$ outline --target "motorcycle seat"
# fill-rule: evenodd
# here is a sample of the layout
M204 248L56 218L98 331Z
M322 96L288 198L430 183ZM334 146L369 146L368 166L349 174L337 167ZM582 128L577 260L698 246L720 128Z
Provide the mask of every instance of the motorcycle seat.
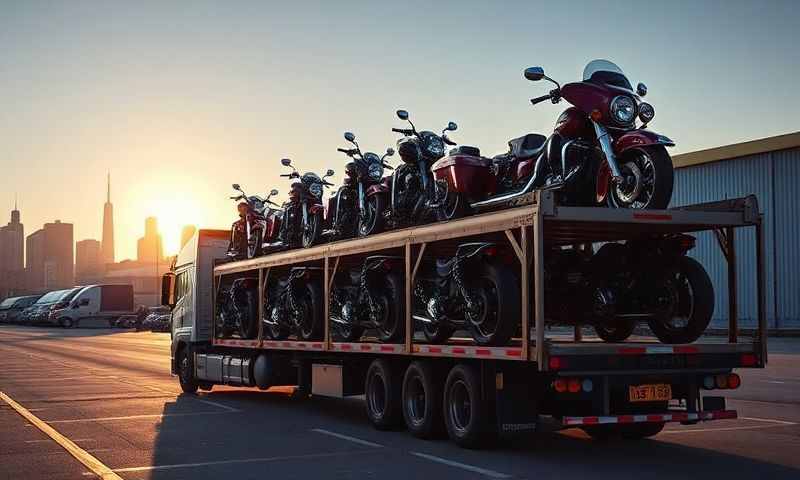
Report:
M538 134L526 134L524 136L512 139L508 143L511 155L519 159L528 159L538 156L543 150L547 139L545 136Z
M480 152L479 148L471 146L461 145L450 150L448 155L466 155L471 156L480 157Z

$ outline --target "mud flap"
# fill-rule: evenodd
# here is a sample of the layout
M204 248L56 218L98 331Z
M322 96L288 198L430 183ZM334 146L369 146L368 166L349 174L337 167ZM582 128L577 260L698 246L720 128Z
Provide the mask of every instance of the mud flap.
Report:
M495 402L498 434L504 438L517 436L537 431L538 409L538 395L534 394L531 380L526 369L519 366L505 366L502 370L495 371L494 379Z

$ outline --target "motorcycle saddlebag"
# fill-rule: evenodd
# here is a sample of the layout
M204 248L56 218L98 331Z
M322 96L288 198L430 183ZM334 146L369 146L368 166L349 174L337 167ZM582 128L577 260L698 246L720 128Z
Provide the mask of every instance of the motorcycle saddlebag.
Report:
M448 182L448 188L452 191L464 194L469 198L480 198L495 190L495 176L492 172L493 160L484 157L451 152L452 153L433 164L432 169L437 180L442 179Z

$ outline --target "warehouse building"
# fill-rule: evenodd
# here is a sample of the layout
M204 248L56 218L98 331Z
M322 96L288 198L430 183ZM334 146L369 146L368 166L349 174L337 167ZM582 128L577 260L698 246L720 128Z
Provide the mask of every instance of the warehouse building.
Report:
M679 155L672 158L676 169L672 207L756 194L764 218L766 292L768 325L771 330L800 329L800 252L797 245L800 240L800 202L798 196L800 181L800 132ZM756 326L756 307L755 232L753 228L740 229L736 236L739 311L740 325L745 328ZM701 262L709 272L716 291L716 304L712 326L721 327L726 325L728 312L727 291L727 265L712 233L704 233L698 236L698 243L692 255Z

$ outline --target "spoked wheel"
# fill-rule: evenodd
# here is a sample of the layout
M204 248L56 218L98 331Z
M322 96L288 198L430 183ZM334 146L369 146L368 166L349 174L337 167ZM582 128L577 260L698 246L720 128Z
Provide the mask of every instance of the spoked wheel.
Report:
M396 273L389 273L386 277L379 297L376 299L379 303L379 310L380 316L377 320L377 333L380 341L384 343L388 343L401 341L404 337L405 329L405 302L403 297L404 283L401 276Z
M465 307L465 316L471 333L475 341L481 345L506 345L516 331L521 305L519 289L515 276L508 268L491 263L483 263L478 279L471 282L468 288L470 300Z
M366 199L364 211L359 213L358 232L359 237L363 237L377 233L380 233L383 229L383 223L384 197L380 194L375 194Z
M674 175L672 161L664 146L632 149L626 152L619 159L623 182L615 184L610 183L607 198L608 206L614 208L649 209L666 209L670 201L673 188Z
M256 338L258 331L258 312L257 293L249 289L244 292L245 296L245 305L243 305L243 312L240 316L239 320L239 333L242 339L247 339Z
M313 282L307 282L303 288L299 302L300 318L297 319L298 333L298 337L305 341L320 340L324 332L323 313L323 292L319 285Z
M267 333L272 340L284 340L291 334L290 329L279 317L279 309L273 308L268 310L270 317L270 322L265 324Z
M334 299L332 294L330 310L332 312L339 312L339 318L344 322L333 322L334 327L344 342L354 342L359 340L363 334L364 328L351 322L352 319L357 315L352 311L355 307L349 300L343 304L337 303Z
M247 258L254 258L262 255L263 243L263 231L257 228L251 238L247 239Z
M322 225L321 213L311 214L311 215L307 223L302 224L302 237L301 239L303 248L308 248L316 244L320 237Z
M712 317L715 303L713 286L707 273L700 263L690 257L682 256L677 259L677 266L661 283L657 297L657 310L648 322L651 329L661 342L671 344L690 343L698 339L706 329Z

